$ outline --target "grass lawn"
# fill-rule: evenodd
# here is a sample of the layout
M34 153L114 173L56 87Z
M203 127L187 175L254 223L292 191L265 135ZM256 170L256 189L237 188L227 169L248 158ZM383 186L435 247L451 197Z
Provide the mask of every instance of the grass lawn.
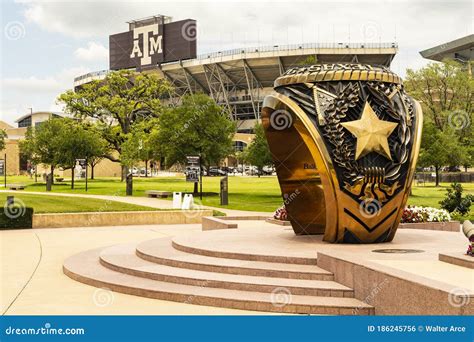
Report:
M92 212L97 211L101 212L120 211L143 211L160 210L153 208L140 206L126 203L88 198L79 200L77 198L61 196L49 196L29 194L23 194L16 192L6 193L2 192L0 195L0 203L5 203L7 195L14 195L16 199L20 199L28 207L33 207L35 213L51 213L74 212Z
M273 211L282 204L279 185L276 176L256 177L229 176L229 205L225 208L254 211ZM185 181L184 177L162 177L160 178L134 178L134 196L145 196L145 190L159 190L189 192L193 192L193 184ZM443 199L449 184L444 182L439 188L427 183L425 186L414 186L408 204L434 207L439 208L439 201ZM118 178L99 178L89 182L89 189L88 194L113 195L125 195L125 184L120 182ZM203 190L205 194L203 201L204 205L219 207L219 185L220 177L203 177ZM34 179L23 176L13 176L7 178L7 183L18 183L27 184L27 191L45 191L45 183L34 183ZM85 181L75 181L76 189L71 190L68 182L53 185L53 192L64 193L85 193ZM462 183L465 193L474 194L474 183ZM474 219L474 204L470 211L469 219Z

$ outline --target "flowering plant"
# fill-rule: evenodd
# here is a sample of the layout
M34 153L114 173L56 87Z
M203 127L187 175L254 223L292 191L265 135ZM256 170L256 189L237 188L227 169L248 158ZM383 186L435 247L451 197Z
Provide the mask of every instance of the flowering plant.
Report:
M273 219L285 221L289 218L288 217L287 211L285 205L283 205L275 211L273 217L275 218Z
M442 209L438 209L430 207L413 206L409 206L404 209L401 219L401 223L409 223L432 222L446 222L451 221L451 217L447 210Z

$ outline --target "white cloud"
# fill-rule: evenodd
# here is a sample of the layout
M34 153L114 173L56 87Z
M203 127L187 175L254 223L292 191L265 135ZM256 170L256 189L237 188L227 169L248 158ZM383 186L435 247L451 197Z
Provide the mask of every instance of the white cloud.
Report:
M417 68L428 62L419 55L418 51L473 33L472 2L468 0L446 0L428 1L420 0L404 1L382 0L353 1L349 0L323 1L295 1L289 0L228 2L222 1L140 1L82 0L40 1L36 0L24 1L17 0L20 4L28 30L40 29L47 32L55 33L54 38L66 45L77 47L90 40L88 45L74 50L75 60L59 54L54 58L70 59L73 66L78 60L90 66L95 61L99 61L97 69L107 68L107 49L96 42L103 41L111 34L128 30L127 21L158 14L170 15L176 20L196 18L198 27L198 53L221 51L227 49L264 45L276 45L318 42L385 42L398 41L400 50L392 65L393 70L403 76L406 68ZM71 68L47 77L6 78L2 81L1 108L28 108L33 104L36 110L48 108L61 91L72 87L73 77L93 70ZM45 66L37 65L39 71ZM26 40L18 40L17 45Z
M0 91L1 97L0 106L1 112L0 119L9 123L13 123L16 118L24 114L32 107L34 111L44 110L59 109L60 105L56 104L56 99L59 94L69 89L73 89L73 83L74 77L84 74L92 70L83 67L75 67L62 70L56 74L45 77L29 76L31 77L22 77L2 78L0 85Z
M77 49L74 53L75 57L81 60L88 62L106 62L108 58L109 53L108 49L101 44L93 42L89 42L86 49L82 47Z

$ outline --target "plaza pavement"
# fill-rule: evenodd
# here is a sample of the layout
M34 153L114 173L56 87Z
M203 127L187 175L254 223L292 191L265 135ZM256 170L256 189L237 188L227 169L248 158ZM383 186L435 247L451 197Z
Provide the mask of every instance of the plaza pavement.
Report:
M202 306L144 298L100 289L77 282L64 275L62 268L64 260L73 254L93 248L121 243L138 242L150 239L171 236L184 235L201 229L200 224L190 224L186 225L164 225L52 229L36 229L0 231L0 277L1 281L0 306L2 314L11 315L197 315L206 315L263 314L256 312Z
M63 274L62 265L65 259L71 255L91 248L127 242L139 242L147 239L179 235L201 230L201 225L166 225L80 228L50 229L37 229L6 231L0 231L1 260L0 275L1 283L0 304L1 312L9 315L20 314L48 314L52 315L77 314L97 315L124 314L138 315L171 314L183 315L188 314L245 314L247 311L192 305L188 304L148 299L94 288L74 281ZM172 209L172 201L157 198L114 196L83 194L69 194L22 191L20 193L49 196L60 196L101 199L151 207L159 209ZM224 212L228 215L270 215L270 213L252 212L219 208L207 207ZM248 311L252 314L262 314Z

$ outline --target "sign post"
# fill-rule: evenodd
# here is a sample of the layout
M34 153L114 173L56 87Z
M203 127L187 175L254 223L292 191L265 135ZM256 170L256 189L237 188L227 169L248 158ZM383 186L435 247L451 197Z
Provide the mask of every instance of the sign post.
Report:
M194 189L193 193L196 194L197 192L197 184L199 183L203 184L202 183L199 176L201 172L200 157L198 156L186 156L187 161L186 165L186 169L185 173L187 182L193 182L194 184ZM202 186L201 184L201 188L202 190Z
M7 186L6 179L6 155L5 153L3 161L1 158L0 161L0 174L4 176L4 186L6 190L6 184Z
M88 168L87 157L85 160L85 169L86 167L85 172L85 190L87 193L88 189Z
M228 175L225 175L227 176L221 178L220 183L220 205L228 205Z
M202 203L202 173L203 175L202 166L202 158L200 153L199 158L199 165L200 173L199 171L200 177L200 199Z

